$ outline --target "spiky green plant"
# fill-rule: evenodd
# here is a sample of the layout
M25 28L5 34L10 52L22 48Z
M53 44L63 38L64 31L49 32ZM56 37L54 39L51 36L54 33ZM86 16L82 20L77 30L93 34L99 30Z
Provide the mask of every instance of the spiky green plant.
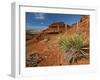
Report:
M74 35L66 36L59 36L57 40L58 45L62 50L63 48L65 59L69 62L67 63L72 64L76 62L77 62L77 60L83 57L86 58L88 58L88 53L85 52L83 48L85 44L84 43L85 39L84 41L82 35L76 34L72 34Z

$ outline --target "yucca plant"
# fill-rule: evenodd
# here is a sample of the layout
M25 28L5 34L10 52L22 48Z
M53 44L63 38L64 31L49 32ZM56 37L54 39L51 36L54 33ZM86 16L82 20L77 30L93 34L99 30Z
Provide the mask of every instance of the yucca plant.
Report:
M83 58L81 57L88 58L89 54L90 53L85 52L83 48L85 44L84 43L85 40L83 39L82 35L76 34L72 34L74 35L66 36L59 36L57 39L58 46L62 49L63 49L65 58L69 64L72 64L77 62L77 60Z

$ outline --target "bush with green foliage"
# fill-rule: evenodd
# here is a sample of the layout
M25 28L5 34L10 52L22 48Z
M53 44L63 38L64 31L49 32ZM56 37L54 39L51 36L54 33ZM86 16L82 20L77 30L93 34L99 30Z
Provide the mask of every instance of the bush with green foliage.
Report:
M57 39L58 46L62 49L63 49L64 53L64 56L65 58L68 62L70 64L76 63L78 59L80 59L84 57L84 58L88 58L89 57L89 53L85 52L84 48L83 50L85 44L84 43L85 40L83 39L82 35L76 34L72 34L74 35L64 36L59 36Z

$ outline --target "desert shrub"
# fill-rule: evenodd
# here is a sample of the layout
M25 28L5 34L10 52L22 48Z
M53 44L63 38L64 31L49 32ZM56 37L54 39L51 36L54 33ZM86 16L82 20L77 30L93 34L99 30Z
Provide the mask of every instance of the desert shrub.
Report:
M64 36L59 36L57 39L58 47L60 47L64 52L64 56L66 60L67 60L69 64L73 64L74 63L78 61L76 60L83 58L81 57L88 58L88 53L85 52L83 48L85 44L84 43L85 40L84 40L82 35L76 34L72 34L74 35Z
M26 56L26 66L29 67L34 67L38 66L38 65L42 60L42 59L39 55L38 53L33 53L31 54Z

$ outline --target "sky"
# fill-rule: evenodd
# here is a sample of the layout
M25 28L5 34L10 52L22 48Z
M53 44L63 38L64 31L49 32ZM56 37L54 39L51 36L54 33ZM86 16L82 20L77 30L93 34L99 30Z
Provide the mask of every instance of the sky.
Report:
M48 27L51 23L56 22L63 22L67 25L68 23L70 25L80 20L80 15L75 15L77 14L73 15L75 14L60 14L56 13L58 14L52 13L38 13L30 12L26 12L26 16L25 14L26 18L26 30L35 29L44 29Z

